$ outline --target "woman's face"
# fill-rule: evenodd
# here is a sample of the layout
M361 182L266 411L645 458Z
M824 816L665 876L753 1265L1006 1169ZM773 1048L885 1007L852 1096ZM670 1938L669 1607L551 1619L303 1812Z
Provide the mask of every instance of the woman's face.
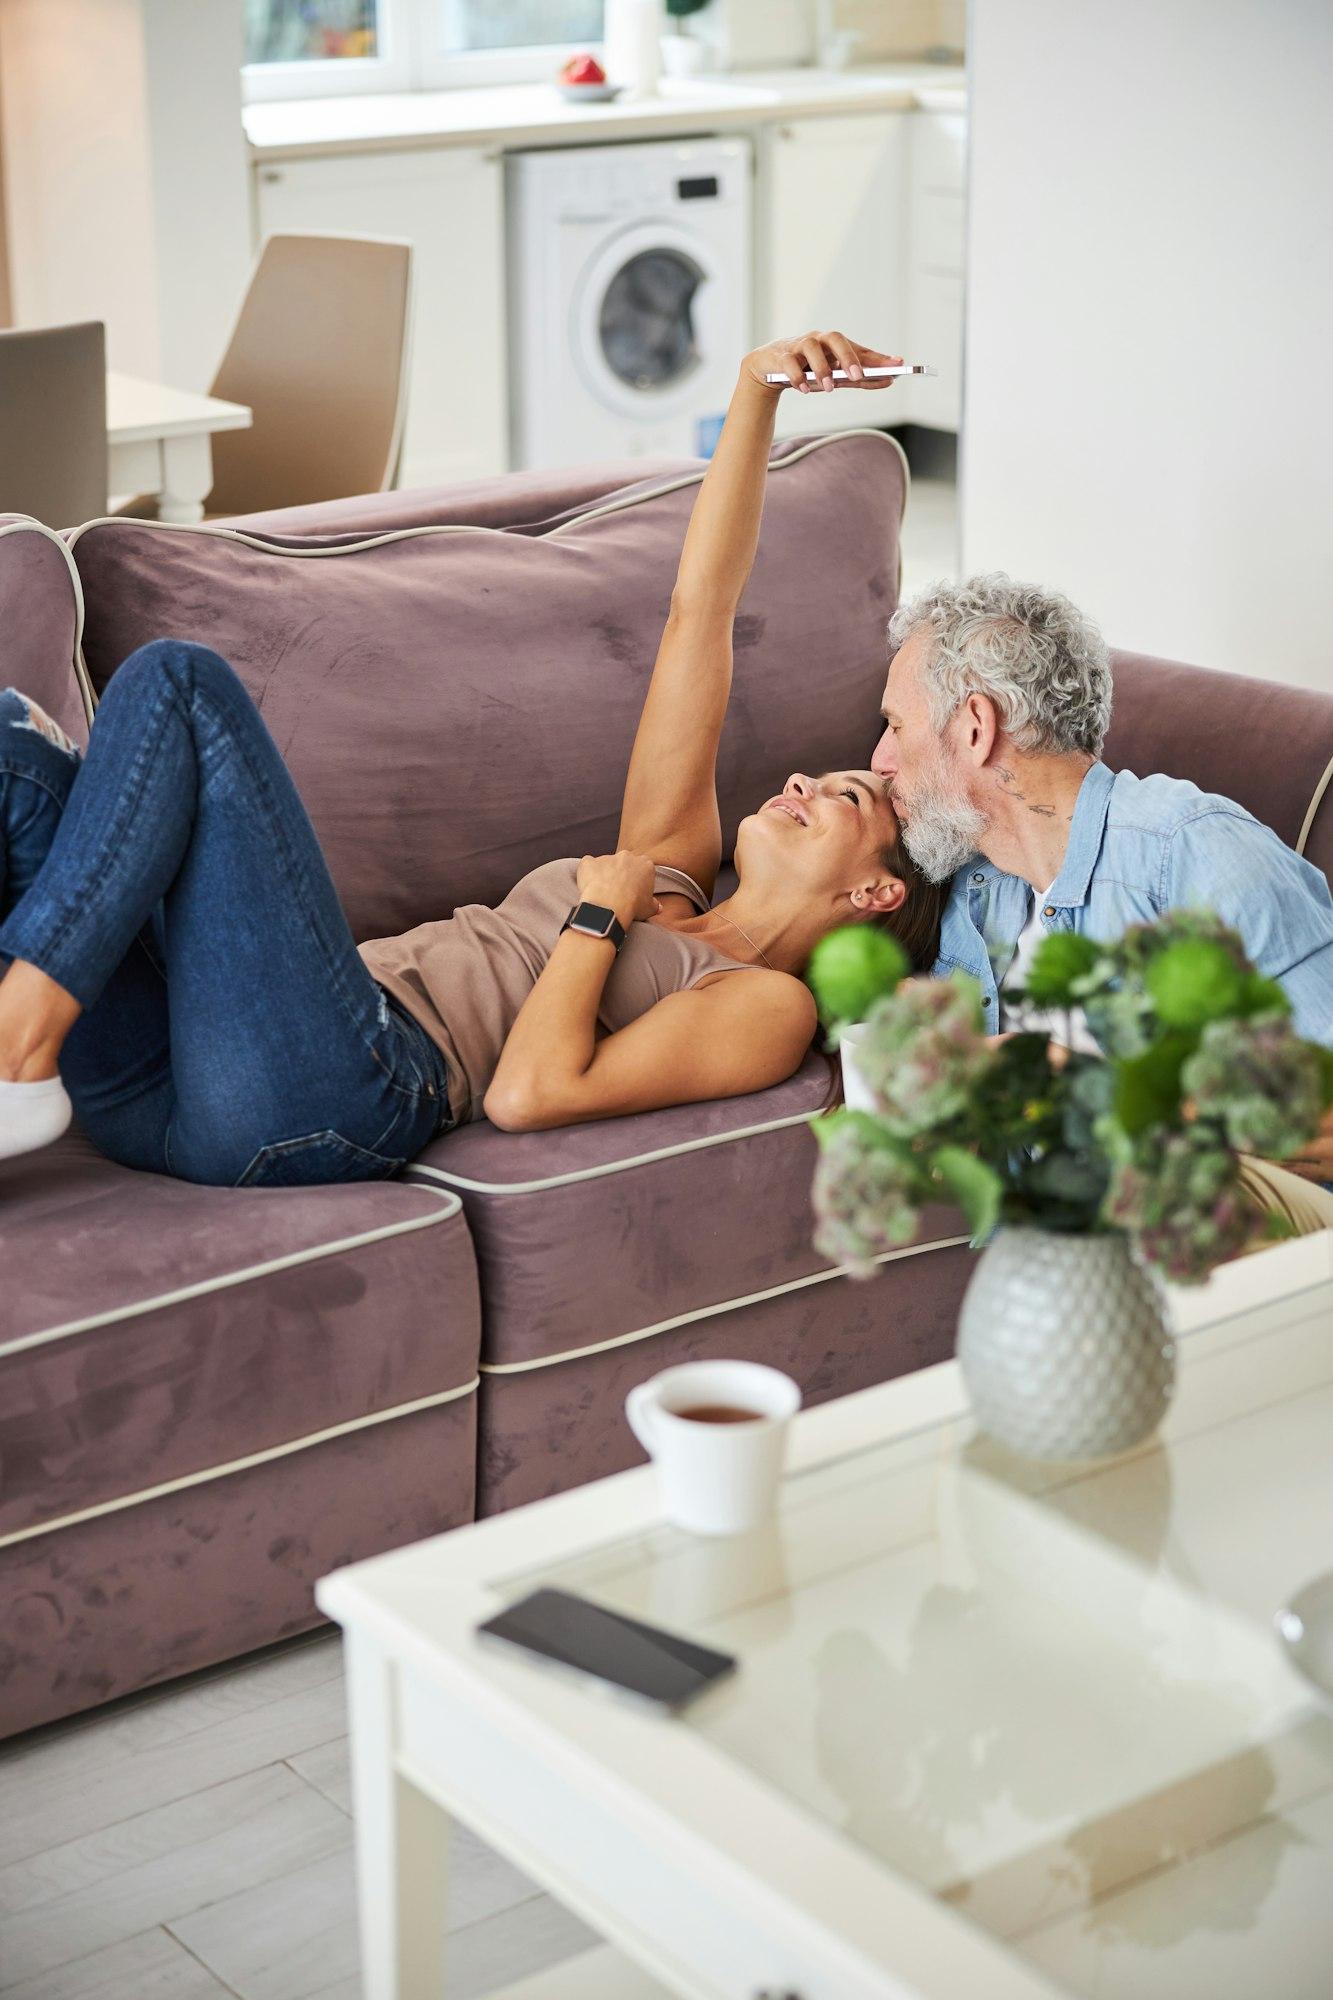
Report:
M897 843L900 829L883 780L867 769L830 772L818 778L795 771L781 792L741 822L736 849L738 871L750 878L778 878L805 896L845 900L841 921L898 907L906 891L884 864L884 849Z

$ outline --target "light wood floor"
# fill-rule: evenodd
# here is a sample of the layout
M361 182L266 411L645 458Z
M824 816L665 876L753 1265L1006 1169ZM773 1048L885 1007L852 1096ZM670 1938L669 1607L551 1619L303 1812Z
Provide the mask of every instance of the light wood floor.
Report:
M359 2000L352 1853L340 1639L325 1632L0 1745L0 1993L14 2000ZM583 1925L470 1834L457 1829L449 1885L449 2000L469 2000L588 1948L595 1941Z

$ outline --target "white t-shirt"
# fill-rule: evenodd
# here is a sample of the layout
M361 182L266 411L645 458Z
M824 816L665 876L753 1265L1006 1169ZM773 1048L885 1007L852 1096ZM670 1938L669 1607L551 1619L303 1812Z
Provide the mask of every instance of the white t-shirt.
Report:
M1023 986L1038 947L1047 933L1042 922L1042 913L1050 888L1039 896L1032 890L1028 916L1018 939L1013 960L1000 984L1000 1032L1029 1032L1046 1034L1048 1039L1080 1053L1100 1055L1100 1048L1088 1029L1083 1009L1040 1009L1031 1005L1015 1008L1006 1005L1006 991Z

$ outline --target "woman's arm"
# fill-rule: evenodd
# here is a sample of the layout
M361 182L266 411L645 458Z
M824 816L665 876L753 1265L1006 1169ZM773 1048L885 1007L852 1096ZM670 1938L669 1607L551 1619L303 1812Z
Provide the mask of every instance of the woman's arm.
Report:
M711 985L666 996L626 1028L597 1042L585 1067L570 1059L562 1035L562 1003L573 998L572 989L553 982L539 1006L549 1059L529 1069L523 1077L496 1075L483 1104L490 1122L510 1131L546 1129L761 1090L786 1079L800 1066L818 1026L816 1007L808 988L787 973L751 969L722 975ZM612 948L601 940L576 938L588 979L600 993L609 965L593 968L588 961L597 953L609 962ZM526 1005L533 1007L541 981Z
M745 356L719 442L698 494L683 547L670 610L632 752L624 794L619 844L686 871L710 894L720 861L721 833L715 786L716 756L731 687L733 620L756 554L779 388L764 383L766 372L781 372L800 393L813 393L804 379L807 367L831 384L831 368L839 365L858 378L863 367L892 360L835 332L772 343ZM876 388L887 385L854 382L848 386Z
M541 1129L762 1089L797 1069L818 1025L813 997L802 983L786 974L756 969L724 975L705 988L669 995L624 1030L597 1040L597 1012L615 954L612 942L569 931L563 934L512 1027L483 1104L489 1120L504 1130ZM614 856L583 858L577 879L581 898L612 908L624 927L653 913L653 862L624 851Z

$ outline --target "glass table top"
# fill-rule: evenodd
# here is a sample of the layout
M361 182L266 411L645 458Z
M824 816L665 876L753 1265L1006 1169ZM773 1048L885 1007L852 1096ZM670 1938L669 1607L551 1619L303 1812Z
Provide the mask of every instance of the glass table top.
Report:
M571 1561L503 1580L506 1595L553 1583L738 1655L742 1670L683 1713L679 1725L694 1730L881 1862L925 1887L1036 1963L1072 1994L1130 2000L1325 2000L1333 1990L1333 1713L1287 1663L1273 1632L1273 1614L1302 1583L1333 1567L1333 1286L1187 1337L1180 1386L1161 1440L1102 1467L1042 1466L1013 1459L958 1421L929 1426L788 1477L775 1523L751 1535L707 1541L666 1527L600 1546Z

